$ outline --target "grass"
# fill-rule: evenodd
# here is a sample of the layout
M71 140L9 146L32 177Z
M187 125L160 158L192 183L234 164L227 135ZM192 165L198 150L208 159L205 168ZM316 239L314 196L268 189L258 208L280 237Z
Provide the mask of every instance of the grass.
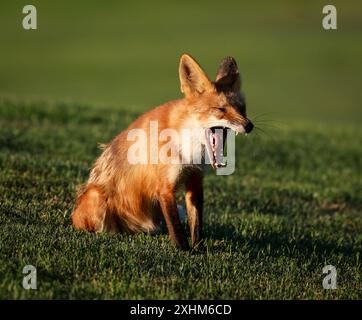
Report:
M201 1L155 2L109 1L103 5L96 1L64 1L57 3L41 0L31 2L38 9L38 31L24 31L21 26L23 1L3 1L0 12L1 59L0 68L0 299L136 299L187 299L362 299L362 218L361 171L362 165L361 58L362 7L357 2L334 0L338 13L338 31L324 31L321 26L323 1L288 2L283 0L252 2L229 1L209 3ZM76 186L85 181L93 161L99 154L97 142L107 142L141 113L158 104L180 96L177 69L178 58L185 51L197 58L210 76L215 75L218 62L227 54L235 57L242 72L249 114L261 127L246 138L238 136L236 170L232 176L218 177L210 171L205 180L205 222L206 252L185 253L175 250L164 233L155 236L97 235L75 231L69 224ZM22 288L22 268L28 264L36 265L38 272L38 290L27 291ZM327 263L337 267L338 290L324 290L322 269Z
M266 298L331 299L362 298L361 273L362 226L360 185L362 152L360 146L362 131L359 127L340 129L295 124L282 126L271 135L251 135L247 138L237 137L237 170L232 176L218 177L211 172L206 177L205 212L206 252L187 253L179 252L170 245L166 233L155 236L90 234L73 230L70 223L70 216L76 185L85 181L92 162L99 153L95 141L106 142L135 115L131 113L75 105L27 104L2 101L0 111L1 163L0 190L2 196L0 214L0 298L103 298L121 299L150 298L213 299ZM21 288L22 266L33 263L38 269L38 291L26 291ZM338 290L330 291L322 289L322 268L328 264L335 265L338 273Z

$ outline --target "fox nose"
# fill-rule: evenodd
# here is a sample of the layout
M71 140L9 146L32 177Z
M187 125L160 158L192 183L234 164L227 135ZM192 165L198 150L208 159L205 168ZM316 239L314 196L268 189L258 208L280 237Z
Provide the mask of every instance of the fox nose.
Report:
M252 122L250 121L249 121L244 128L246 133L250 133L252 130L254 126Z

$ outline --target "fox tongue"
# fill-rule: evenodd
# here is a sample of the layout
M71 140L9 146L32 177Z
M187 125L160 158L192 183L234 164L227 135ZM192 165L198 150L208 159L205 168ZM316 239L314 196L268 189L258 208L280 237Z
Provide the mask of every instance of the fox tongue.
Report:
M219 134L215 132L213 135L215 143L214 141L214 144L215 152L219 151L218 148L220 145L220 143L221 139L220 134Z
M214 141L214 151L213 149L215 163L216 167L220 167L225 166L221 161L222 161L223 155L222 148L223 144L221 135L219 131L217 129L213 135Z
M213 147L213 134L212 130L208 128L207 130L206 128L206 148L211 164L210 162L211 166L215 169L216 168L215 163Z
M206 129L205 134L206 132L206 137L207 143L206 147L207 151L210 161L211 166L215 169L220 167L224 167L226 165L221 162L223 158L223 154L222 149L223 143L221 133L217 128L214 133L211 129Z

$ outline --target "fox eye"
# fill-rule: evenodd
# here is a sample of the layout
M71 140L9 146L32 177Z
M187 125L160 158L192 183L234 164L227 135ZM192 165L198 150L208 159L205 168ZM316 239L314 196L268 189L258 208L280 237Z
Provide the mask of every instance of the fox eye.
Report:
M218 107L217 109L222 112L224 112L222 113L226 112L226 108L224 107Z

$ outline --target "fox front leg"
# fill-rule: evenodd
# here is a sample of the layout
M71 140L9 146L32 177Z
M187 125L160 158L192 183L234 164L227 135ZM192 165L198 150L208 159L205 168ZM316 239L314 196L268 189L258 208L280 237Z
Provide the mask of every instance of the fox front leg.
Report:
M188 219L190 231L192 242L192 247L197 246L201 241L203 237L203 223L202 219L203 213L203 201L204 201L202 180L202 176L194 176L191 180L187 181L186 186L186 194L185 196Z
M173 192L168 192L160 195L159 201L161 208L167 227L171 240L176 246L178 248L184 251L190 250L189 244L182 229L182 225L180 220L178 211L175 197Z

